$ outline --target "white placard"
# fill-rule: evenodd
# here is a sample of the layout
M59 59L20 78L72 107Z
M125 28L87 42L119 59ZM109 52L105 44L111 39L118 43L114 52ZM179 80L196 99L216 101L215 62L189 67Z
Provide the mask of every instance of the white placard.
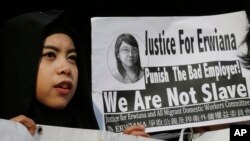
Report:
M250 70L244 65L240 56L244 56L247 52L247 46L244 41L249 27L248 20L245 11L210 16L160 17L95 17L91 19L92 29L92 97L96 116L101 129L114 132L122 132L126 127L138 124L146 126L148 132L162 131L189 127L193 127L226 123L249 120L250 116L250 101L249 97L250 83Z

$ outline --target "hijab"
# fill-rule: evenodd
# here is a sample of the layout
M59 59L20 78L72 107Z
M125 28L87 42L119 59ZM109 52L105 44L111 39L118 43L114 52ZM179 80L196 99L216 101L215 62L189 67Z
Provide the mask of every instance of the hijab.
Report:
M65 11L53 10L52 11L42 12L34 12L21 15L8 21L2 30L0 36L0 43L3 54L2 58L3 60L3 84L0 96L0 118L9 119L22 114L33 119L36 123L49 125L95 129L97 128L97 126L93 112L92 107L89 82L87 68L86 64L88 63L84 57L85 50L81 38L74 28L73 26L67 25L67 15ZM55 110L45 106L37 101L35 97L36 89L36 81L39 64L43 48L44 38L54 33L64 33L70 36L75 44L78 58L77 62L79 73L78 84L76 92L73 98L66 108L62 110Z

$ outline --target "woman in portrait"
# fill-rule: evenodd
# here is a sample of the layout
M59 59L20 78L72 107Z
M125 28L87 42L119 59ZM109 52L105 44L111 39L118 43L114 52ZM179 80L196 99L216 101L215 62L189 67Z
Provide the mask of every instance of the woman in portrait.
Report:
M116 41L115 46L115 56L117 65L117 69L114 71L113 72L114 77L121 82L126 84L127 83L134 83L141 79L143 76L144 75L143 72L140 61L139 52L139 47L135 37L130 34L126 33L122 33L124 34L119 35Z

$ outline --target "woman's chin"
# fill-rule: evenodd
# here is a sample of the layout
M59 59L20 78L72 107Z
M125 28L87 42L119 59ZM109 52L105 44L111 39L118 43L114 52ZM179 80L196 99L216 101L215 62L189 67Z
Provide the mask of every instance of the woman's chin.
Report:
M127 63L126 66L129 67L134 67L134 63Z
M52 105L50 107L57 110L61 110L65 108L67 105L67 103L63 102L59 103L55 104L57 103L55 103Z

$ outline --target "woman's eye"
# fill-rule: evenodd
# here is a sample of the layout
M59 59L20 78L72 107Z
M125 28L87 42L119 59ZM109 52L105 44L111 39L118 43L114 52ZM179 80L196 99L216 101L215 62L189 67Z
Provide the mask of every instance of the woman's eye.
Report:
M48 53L44 53L43 56L44 57L46 57L48 59L55 59L56 58L56 54L53 52L46 52Z
M130 52L129 51L129 49L125 48L121 49L121 52L126 53Z
M127 49L124 49L124 51L129 52L131 50Z
M71 62L76 63L77 59L77 56L75 55L72 55L68 56L68 58Z

